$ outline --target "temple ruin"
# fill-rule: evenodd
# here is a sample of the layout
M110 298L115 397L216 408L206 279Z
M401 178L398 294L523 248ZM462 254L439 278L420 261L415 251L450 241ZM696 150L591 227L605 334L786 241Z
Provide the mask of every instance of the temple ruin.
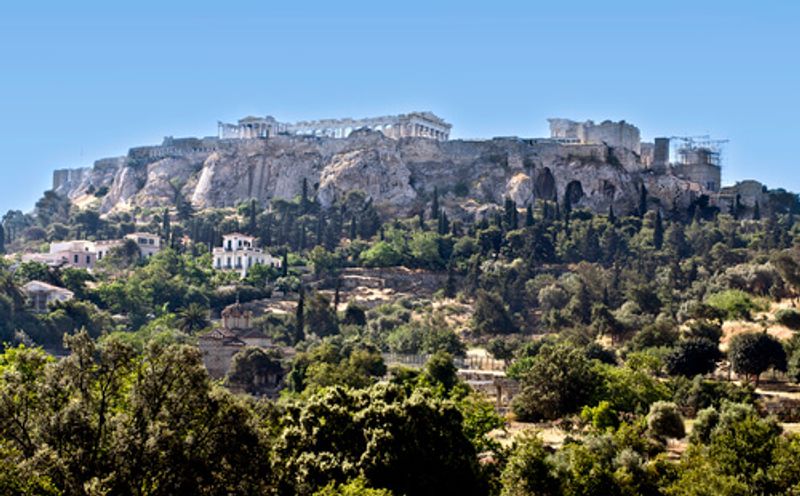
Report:
M442 141L448 141L452 125L430 112L413 112L406 114L357 119L350 118L303 121L292 123L281 123L271 116L261 117L250 116L240 119L236 124L218 122L218 135L220 139L246 139L267 138L280 134L337 138L347 138L354 130L367 129L380 132L390 138L397 139L407 137L427 138Z

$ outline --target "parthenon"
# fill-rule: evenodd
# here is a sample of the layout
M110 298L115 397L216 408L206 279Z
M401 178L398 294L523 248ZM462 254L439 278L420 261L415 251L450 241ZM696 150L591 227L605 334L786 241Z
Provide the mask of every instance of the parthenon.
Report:
M290 123L281 123L271 116L261 117L246 117L239 120L237 124L218 122L219 139L244 139L267 138L280 134L316 136L334 138L345 138L358 129L368 129L381 132L389 138L418 137L444 141L448 140L452 125L430 112L414 112L406 114L358 119L347 118L341 119L328 119Z

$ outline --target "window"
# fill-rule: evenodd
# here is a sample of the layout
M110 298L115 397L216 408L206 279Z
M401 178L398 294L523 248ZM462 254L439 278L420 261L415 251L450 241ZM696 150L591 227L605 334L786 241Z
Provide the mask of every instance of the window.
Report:
M79 262L79 255L75 254L73 257L73 262L74 264L78 264Z
M88 266L91 262L91 258L90 255L86 255L86 263Z

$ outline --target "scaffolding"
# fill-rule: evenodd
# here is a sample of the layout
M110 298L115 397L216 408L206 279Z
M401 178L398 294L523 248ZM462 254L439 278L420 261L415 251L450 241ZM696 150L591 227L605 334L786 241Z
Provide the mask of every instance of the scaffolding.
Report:
M730 140L724 139L713 139L707 135L700 136L678 137L676 136L670 137L670 158L672 163L683 165L701 164L721 167L723 146Z

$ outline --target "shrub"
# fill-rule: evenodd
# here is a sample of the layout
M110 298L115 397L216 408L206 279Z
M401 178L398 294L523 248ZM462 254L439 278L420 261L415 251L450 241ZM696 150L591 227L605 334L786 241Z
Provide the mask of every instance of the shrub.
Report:
M727 290L707 297L707 303L711 306L723 312L728 319L741 319L750 320L752 311L757 309L757 305L753 301L750 295L740 290Z
M682 438L685 434L683 420L675 403L660 401L651 405L650 411L647 417L648 429L656 436L662 438Z
M787 309L781 309L776 312L775 316L775 320L779 323L793 330L800 330L800 311L792 308Z

